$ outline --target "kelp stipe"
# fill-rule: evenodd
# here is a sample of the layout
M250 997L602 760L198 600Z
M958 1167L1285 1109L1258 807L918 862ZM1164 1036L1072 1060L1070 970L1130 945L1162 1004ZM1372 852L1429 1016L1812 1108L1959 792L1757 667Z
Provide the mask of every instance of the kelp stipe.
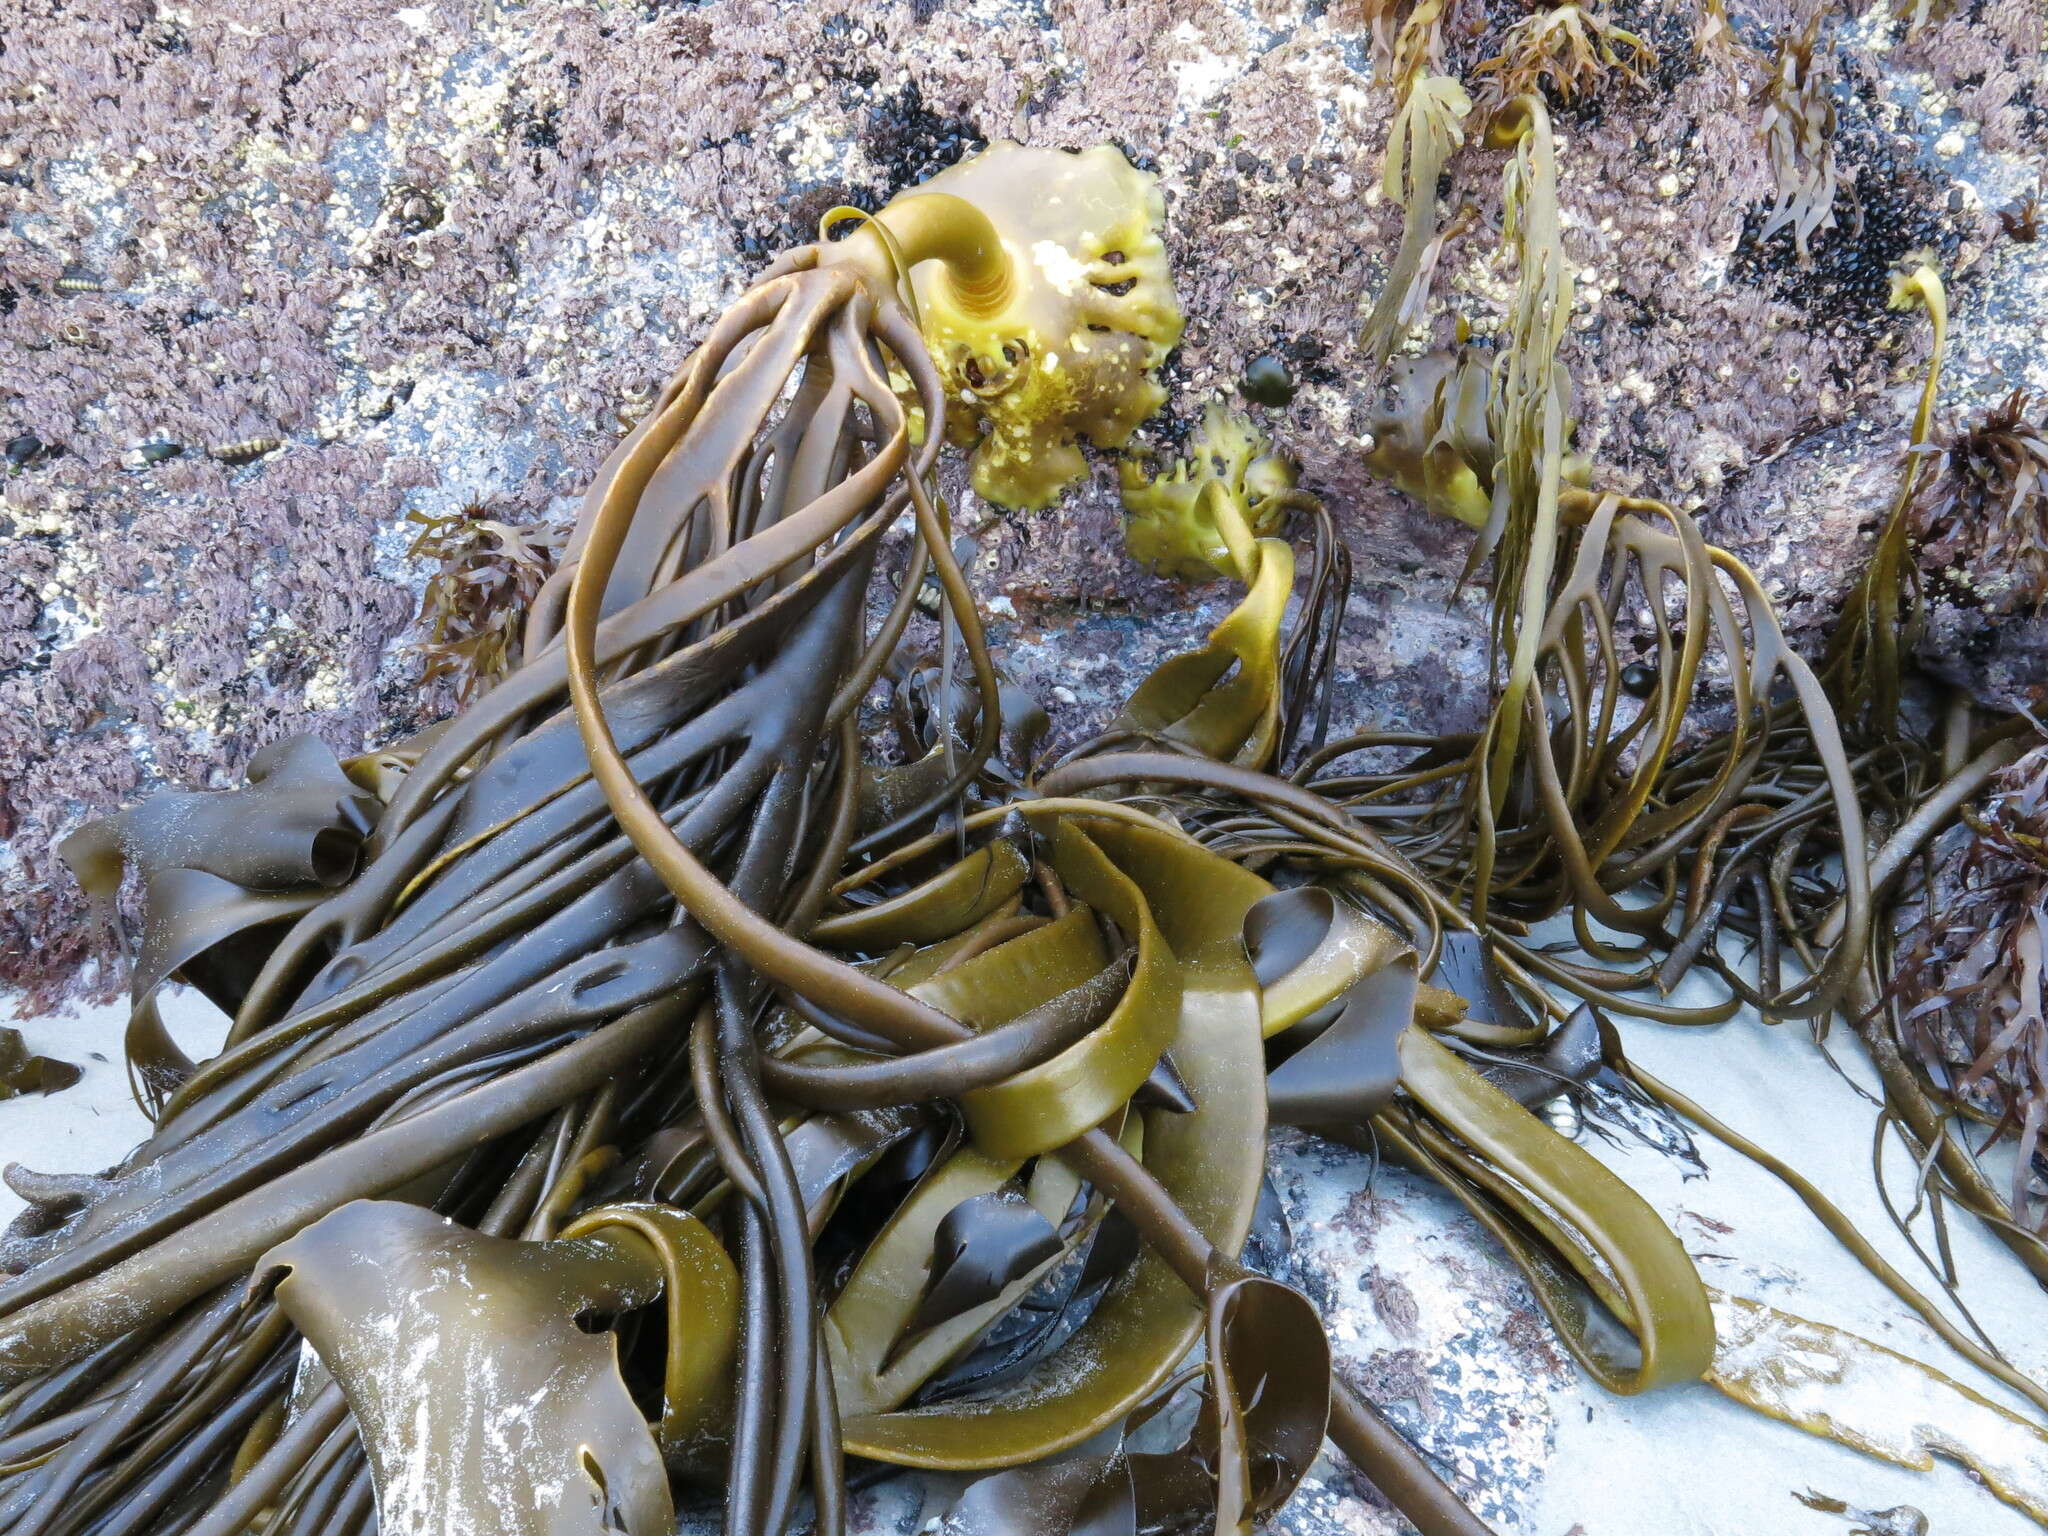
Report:
M1297 468L1250 420L1212 400L1185 458L1148 477L1140 461L1127 457L1120 470L1127 550L1158 573L1195 581L1230 575L1249 588L1244 602L1216 628L1205 648L1164 662L1136 689L1106 734L1072 750L1076 754L1132 738L1177 742L1206 756L1258 766L1287 756L1305 732L1311 749L1321 746L1329 721L1328 680L1351 571L1350 555L1321 500L1297 488ZM1310 560L1300 613L1282 641L1283 625L1296 573L1295 553L1281 535L1292 516L1310 533Z
M1307 1299L1240 1270L1270 1119L1373 1148L1433 1177L1496 1239L1584 1370L1624 1393L1701 1376L1755 1402L1755 1381L1714 1366L1717 1301L1645 1202L1531 1111L1608 1092L1660 1101L1764 1163L1958 1353L2043 1401L1892 1269L1798 1173L1624 1059L1607 1013L1709 1023L1750 1002L1769 1020L1853 1018L1935 1198L2002 1220L1878 979L1889 969L1891 905L1919 852L2023 747L1952 710L1937 751L1897 740L1853 752L1755 576L1662 501L1603 493L1570 448L1570 391L1557 355L1570 289L1548 116L1532 95L1492 115L1518 286L1498 345L1416 360L1366 462L1477 534L1472 571L1492 560L1496 708L1481 732L1324 737L1349 561L1327 513L1244 423L1214 414L1185 467L1127 475L1134 554L1247 589L1206 645L1146 678L1106 733L1047 761L1043 715L996 667L928 476L942 441L969 447L984 494L1035 505L1078 467L1080 441L1118 445L1159 396L1153 368L1180 325L1157 246L1157 189L1110 150L1075 156L1006 146L783 258L722 318L597 477L563 562L525 614L521 666L432 734L378 753L210 801L230 861L205 869L176 838L86 835L80 870L107 889L126 858L218 882L168 966L214 988L239 1016L220 1057L148 1063L153 1139L106 1177L8 1176L32 1206L7 1243L18 1278L0 1294L0 1531L97 1536L154 1528L292 1536L427 1527L662 1530L670 1483L723 1486L732 1536L779 1534L809 1490L822 1536L844 1527L843 1458L987 1473L955 1511L962 1531L1247 1527L1285 1502L1326 1436L1431 1536L1484 1529L1417 1453L1339 1379ZM464 1364L474 1421L502 1425L531 1379L500 1358L524 1343L588 1390L519 1419L534 1454L520 1465L404 1428L421 1385L364 1340L394 1328ZM886 676L908 763L863 763L859 709ZM434 1271L491 1277L497 1307L436 1316ZM1162 1450L1127 1435L1197 1393L1193 1429ZM870 591L890 526L913 529L895 590ZM899 644L936 586L941 656ZM1725 981L1720 1004L1678 1006L1667 991L1696 970ZM1288 519L1313 539L1294 622ZM1566 913L1582 954L1532 940L1529 924ZM2006 1216L2001 1235L2048 1274L2048 1246ZM1402 46L1434 60L1435 7L1423 5ZM1715 675L1732 695L1709 731L1693 702ZM421 1446L448 1472L427 1487L401 1463ZM1719 952L1724 936L1756 945L1753 978ZM1873 848L1864 807L1893 813Z
M156 1134L116 1171L84 1181L14 1176L33 1206L9 1239L18 1277L0 1296L0 1356L14 1382L0 1434L22 1458L2 1496L9 1530L120 1532L161 1517L224 1536L262 1517L290 1532L447 1524L556 1530L534 1500L564 1488L563 1527L659 1528L667 1476L723 1475L734 1532L782 1531L807 1485L826 1533L842 1524L841 1450L924 1466L1012 1466L1070 1447L1142 1405L1207 1327L1217 1436L1197 1435L1170 1482L1234 1524L1283 1502L1326 1430L1430 1530L1473 1536L1479 1525L1369 1408L1329 1382L1318 1329L1300 1297L1233 1271L1257 1191L1263 1117L1258 988L1238 941L1241 912L1268 887L1139 810L1054 796L1003 806L1018 767L990 768L1014 718L925 476L964 385L984 426L976 471L993 490L1045 495L1073 465L1073 436L1116 444L1157 399L1150 369L1179 324L1158 265L1150 185L1109 152L1052 161L1117 193L1083 220L1100 296L1061 292L1043 239L1020 267L989 217L946 192L907 195L851 235L786 255L719 322L596 478L558 573L533 596L518 668L427 737L315 775L316 805L222 804L230 850L312 837L334 867L277 869L284 906L237 917L228 1049L202 1065L164 1058ZM1254 583L1256 704L1218 747L1266 759L1317 706L1347 566L1324 513L1270 464L1236 475L1223 540L1233 573ZM505 1338L546 1338L595 1416L521 1420L538 1460L518 1469L449 1441L441 1486L408 1481L407 1386L367 1341L392 1308L479 1388L451 1435L517 1409L484 1384ZM961 749L875 824L854 711L895 653L925 570L935 574L974 684L937 698ZM379 1283L455 1265L501 1272L503 1308L475 1328L350 1281L336 1245L399 1255ZM1280 644L1292 551L1250 527L1288 510L1317 519L1312 622ZM1072 1350L1033 1329L974 1348L1068 1258L1096 1277L1054 1310L1076 1326ZM918 532L901 588L872 637L862 608L882 531L907 511ZM1038 349L1031 379L991 389L1003 345L1065 326L1085 366ZM1256 1392L1274 1350L1301 1367L1284 1402ZM1013 1378L1019 1391L949 1409L965 1383ZM324 1371L291 1341L295 1321L331 1356ZM252 1266L292 1275L238 1299ZM938 850L972 830L978 843L950 866ZM842 876L863 842L883 855Z
M1818 675L1789 646L1771 602L1741 562L1704 542L1685 515L1648 497L1602 496L1562 457L1553 424L1570 418L1526 389L1547 356L1541 267L1525 249L1508 339L1490 374L1470 349L1400 365L1394 413L1376 419L1366 462L1433 508L1480 530L1472 565L1493 552L1495 648L1503 669L1500 702L1477 742L1363 733L1312 755L1295 776L1349 811L1353 856L1374 856L1355 877L1387 912L1415 889L1433 929L1479 918L1505 966L1608 1007L1674 1023L1712 1022L1747 1002L1770 1020L1802 1018L1822 1032L1839 1009L1854 1021L1886 1085L1886 1116L1922 1160L1922 1198L1951 1200L1981 1217L2036 1274L2048 1273L2048 1248L2021 1227L1947 1127L1951 1098L1908 1066L1896 1004L1879 1007L1901 878L1938 829L2020 751L2021 723L1972 736L1968 709L1950 712L1937 773L1925 749L1898 737L1899 696L1917 608L1909 523L1947 319L1937 276L1909 262L1894 299L1925 303L1936 320L1936 353L1898 500ZM1971 1362L2041 1403L2048 1394L1961 1332L1788 1167L1737 1137L1739 1148L1791 1183L1842 1243ZM1734 727L1701 740L1685 728L1696 680L1715 649L1736 682ZM1500 926L1569 911L1585 962L1537 951ZM1729 990L1719 1007L1680 1009L1661 997L1696 966L1716 971ZM1357 751L1413 749L1408 768L1333 775L1325 766ZM1518 135L1540 173L1542 141L1532 120L1510 111L1495 121L1496 140ZM1757 947L1754 981L1716 953L1716 936L1731 929ZM1629 662L1614 621L1632 603L1655 630ZM1883 846L1866 843L1866 802L1904 819ZM1518 160L1504 194L1510 208L1546 183ZM1643 1087L1721 1136L1732 1135L1674 1089ZM1443 885L1464 899L1432 911ZM1393 879L1406 858L1422 878ZM1308 856L1300 841L1263 845ZM1336 826L1315 830L1333 853ZM1284 822L1301 834L1313 817Z
M388 795L360 872L255 958L231 997L241 1014L227 1052L172 1086L156 1136L119 1169L82 1189L40 1189L13 1256L34 1270L8 1287L3 1352L24 1389L10 1432L67 1409L65 1359L108 1350L145 1361L184 1348L181 1315L254 1262L253 1248L352 1198L397 1191L500 1233L541 1232L600 1170L605 1145L658 1124L677 1094L673 1060L711 975L710 951L609 822L561 695L568 679L556 633L567 578L541 593L527 627L528 662L417 752L386 755ZM601 476L592 501L632 506L638 558L631 577L610 584L596 646L614 726L669 822L771 909L806 906L791 858L807 845L826 870L840 862L859 763L841 722L882 663L855 626L874 548L938 444L914 449L891 365L936 423L945 392L916 332L892 301L879 315L860 277L799 256L736 305ZM355 1513L368 1476L331 1419L278 1435L270 1412L290 1357L267 1299L239 1336L205 1344L248 1367L192 1381L183 1398L122 1397L119 1422L143 1433L133 1453L107 1465L81 1518L119 1520L176 1456L197 1457L192 1392L227 1395L207 1446L247 1429L245 1493L332 1516L334 1477ZM733 1434L740 1497L789 1504L815 1417L811 1360L805 1238L792 1236L779 1138L760 1139L760 1097L745 1054L727 1057L720 1087L756 1132L752 1164L734 1173L769 1192L763 1214L732 1233L751 1278L744 1374L769 1359L773 1275L781 1275L784 1375L776 1392L755 1391ZM46 1468L12 1491L44 1523L60 1498ZM228 846L256 848L274 818L258 813L228 829ZM96 1438L58 1460L75 1477L114 1443ZM943 542L928 556L957 600L965 593ZM170 1489L195 1513L221 1489L198 1482ZM360 793L337 773L326 804Z
M1877 740L1897 734L1904 673L1922 621L1920 574L1912 545L1916 490L1925 465L1947 342L1948 312L1945 288L1934 268L1915 255L1894 275L1891 304L1894 309L1925 308L1932 329L1931 356L1914 417L1898 488L1867 567L1848 594L1835 621L1821 670L1837 707L1852 729Z

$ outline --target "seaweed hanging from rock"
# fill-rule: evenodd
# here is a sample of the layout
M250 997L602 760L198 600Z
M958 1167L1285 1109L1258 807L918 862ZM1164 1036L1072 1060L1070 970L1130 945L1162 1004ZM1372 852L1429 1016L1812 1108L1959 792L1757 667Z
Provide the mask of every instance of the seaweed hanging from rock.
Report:
M2010 1202L2015 1219L2048 1236L2048 1200L2039 1171L2048 1165L2048 747L2040 747L2002 772L1980 810L1968 817L1970 835L1946 888L1935 889L1900 962L1895 988L1903 1008L1903 1029L1929 1073L1977 1122L2016 1145Z
M1546 92L1561 104L1592 93L1611 72L1623 81L1640 87L1656 64L1656 54L1641 37L1613 23L1596 4L1577 4L1569 0L1540 0L1530 14L1510 27L1500 52L1475 67L1490 103L1497 106L1532 92Z
M1996 615L2033 610L2048 602L2048 419L2030 421L2028 392L2017 389L1942 447L1920 490L1914 510L1919 557L1923 568L1955 595Z
M427 686L444 685L458 705L463 705L511 671L521 657L520 630L534 598L555 570L565 536L561 529L510 522L492 515L488 502L470 502L447 516L409 513L410 520L423 525L407 551L408 557L436 563L422 591L419 624L424 633L418 647L424 661L422 680Z
M1817 14L1802 34L1781 36L1773 62L1760 124L1775 185L1774 200L1757 238L1764 241L1781 230L1790 228L1801 265L1810 262L1810 245L1817 232L1835 227L1834 207L1838 189L1835 142L1837 119L1832 93L1831 49L1819 47L1823 16Z

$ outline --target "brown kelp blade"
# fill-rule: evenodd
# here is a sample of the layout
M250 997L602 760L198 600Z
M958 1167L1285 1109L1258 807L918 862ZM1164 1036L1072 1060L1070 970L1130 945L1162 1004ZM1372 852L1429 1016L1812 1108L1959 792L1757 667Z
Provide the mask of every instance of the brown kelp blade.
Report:
M336 1211L266 1254L255 1269L259 1283L274 1279L278 1301L343 1390L375 1476L381 1531L580 1533L614 1530L637 1536L664 1536L674 1525L667 1476L655 1437L620 1375L616 1337L579 1326L579 1318L627 1312L657 1299L666 1278L652 1245L625 1227L599 1226L593 1235L529 1244L478 1234L414 1205L359 1201ZM689 1325L732 1348L730 1285L725 1316L700 1310Z

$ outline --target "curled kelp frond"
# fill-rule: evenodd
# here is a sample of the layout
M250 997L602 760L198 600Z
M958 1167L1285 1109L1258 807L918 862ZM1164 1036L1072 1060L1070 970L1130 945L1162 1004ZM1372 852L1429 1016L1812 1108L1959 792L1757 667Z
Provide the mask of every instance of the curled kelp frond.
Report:
M1382 408L1369 419L1364 462L1371 471L1408 493L1430 510L1479 530L1485 527L1491 512L1495 470L1500 456L1493 435L1498 374L1493 350L1469 344L1394 362ZM1576 508L1590 480L1591 464L1583 455L1568 452L1562 457L1563 497Z
M423 682L447 684L457 703L464 703L510 671L520 658L520 630L533 600L556 567L565 536L562 530L543 525L515 524L490 515L487 502L473 502L448 515L407 514L422 529L407 550L408 557L436 564L422 593L420 624L425 633L418 647L424 659Z
M256 1269L339 1387L360 1437L386 1530L464 1532L479 1511L490 1511L501 1536L563 1536L602 1529L632 1536L669 1536L676 1521L662 1455L688 1437L649 1423L621 1376L618 1336L578 1325L579 1319L635 1312L669 1292L683 1376L712 1382L728 1376L736 1342L738 1281L731 1262L703 1225L683 1212L648 1206L589 1212L568 1237L526 1242L485 1235L407 1202L357 1201L330 1214L263 1256Z
M1217 626L1201 650L1175 657L1154 670L1133 694L1116 726L1149 738L1179 743L1218 760L1264 767L1277 747L1283 697L1281 633L1295 574L1293 551L1284 540L1255 537L1238 501L1217 480L1205 481L1199 503L1205 522L1218 531L1234 574L1248 588L1244 600Z
M808 1491L826 1536L844 1529L843 1453L898 1465L986 1471L1061 1456L1138 1411L1174 1378L1209 1317L1213 1432L1196 1435L1191 1488L1235 1528L1282 1499L1324 1433L1423 1525L1466 1536L1482 1527L1372 1407L1321 1369L1308 1302L1234 1273L1262 1181L1266 1112L1258 982L1241 945L1243 914L1273 887L1146 808L1019 787L988 767L1010 711L929 476L964 361L920 332L909 299L965 334L1069 269L1021 276L991 215L961 195L909 196L845 240L788 253L716 323L591 486L561 567L532 599L520 665L426 740L360 766L376 828L241 987L226 1049L172 1085L152 1138L104 1177L15 1181L39 1199L9 1253L28 1269L0 1291L0 1357L13 1510L96 1534L166 1520L216 1536L261 1524L323 1535L420 1524L455 1530L660 1529L663 1473L722 1477L733 1536L781 1536ZM1302 627L1280 644L1294 555L1237 516L1218 527L1258 612L1211 645L1257 687L1198 686L1182 744L1261 762L1316 699L1347 569L1323 514ZM865 828L859 706L896 657L928 568L970 678L930 688L943 769ZM701 1336L722 1316L698 1260L738 1277L733 1369L693 1371L689 1328L650 1326L655 1283ZM911 560L871 634L870 588L884 534L908 517ZM539 1388L514 1351L529 1333L579 1390L507 1422ZM1105 367L1090 412L1131 401L1144 369ZM251 1267L275 1262L294 1277L241 1303ZM1233 455L1220 469L1254 500L1262 480ZM1184 751L1175 761L1225 774L1255 770ZM1033 452L1071 454L1054 417ZM657 1240L688 1211L703 1241ZM413 1425L457 1392L472 1411ZM513 1429L514 1454L461 1437ZM1043 192L1011 167L1002 196ZM932 430L917 443L902 381Z
M1802 34L1786 33L1779 41L1766 94L1766 105L1760 123L1775 184L1774 198L1759 235L1761 240L1789 227L1801 265L1810 261L1810 242L1819 231L1835 227L1833 208L1839 183L1834 148L1836 111L1832 97L1832 50L1818 48L1822 18L1818 13Z
M1240 605L1217 626L1202 649L1167 660L1140 685L1108 732L1068 754L1096 749L1129 736L1174 742L1218 759L1259 767L1287 756L1298 739L1319 748L1327 734L1331 703L1328 686L1350 578L1351 556L1321 499L1296 488L1297 467L1247 419L1216 402L1209 406L1189 457L1149 480L1136 462L1122 467L1127 548L1158 573L1197 581L1228 575L1249 589ZM1295 551L1278 535L1292 512L1311 535L1305 585L1290 631L1285 628L1296 571Z
M1371 417L1365 462L1372 471L1398 486L1433 511L1477 529L1485 526L1492 503L1492 477L1497 455L1489 424L1493 378L1491 355L1468 346L1398 362L1392 372L1387 409Z
M1153 188L1122 162L1014 149L779 260L713 327L595 478L560 566L527 607L521 664L430 736L345 765L304 760L314 836L227 872L284 880L296 922L239 938L227 1048L167 1079L151 1139L103 1176L6 1175L33 1207L9 1236L0 1306L0 1529L22 1536L447 1531L666 1530L671 1481L722 1484L730 1536L783 1536L808 1496L820 1536L845 1531L844 1460L982 1474L956 1513L963 1536L1249 1527L1276 1511L1327 1437L1421 1530L1480 1536L1484 1527L1330 1362L1308 1298L1237 1268L1259 1199L1269 1122L1393 1154L1449 1191L1528 1281L1565 1351L1612 1391L1646 1391L1716 1370L1716 1314L1683 1245L1644 1199L1529 1107L1603 1078L1676 1111L1770 1169L1951 1348L2041 1405L2048 1397L1916 1292L1798 1172L1628 1063L1606 1018L1853 1020L1917 1157L2043 1275L2048 1252L1996 1197L1864 994L1888 963L1898 874L2019 749L2013 727L1974 742L1965 717L1938 755L1897 733L1854 753L1758 579L1673 506L1578 485L1560 343L1572 293L1548 111L1528 93L1493 117L1514 298L1497 347L1418 362L1372 466L1476 529L1474 565L1492 559L1494 701L1481 730L1323 737L1349 563L1329 517L1245 423L1212 412L1193 461L1149 482L1163 554L1243 581L1248 593L1202 648L1156 669L1107 732L1043 766L1040 717L998 671L930 472L967 395L978 484L1041 497L1157 389L1145 360L1179 321L1148 246ZM173 868L200 875L250 841L236 823L306 832L306 809L220 795L171 804ZM1016 346L1126 299L1151 318L1102 356ZM886 780L862 756L863 703L887 673L909 763ZM1837 1343L1722 1311L1730 1341L1834 1362ZM1130 1437L1200 1374L1195 1427L1165 1452ZM132 852L104 829L80 843L81 875L107 888ZM1295 551L1258 525L1294 510L1312 542L1299 595ZM159 929L211 910L197 884L167 897ZM928 602L941 621L937 661L903 637ZM1900 289L1941 316L1939 284L1923 266ZM1530 936L1569 917L1578 953ZM1674 999L1692 978L1721 984L1719 1000ZM1307 758L1275 774L1311 720Z
M2028 420L2029 396L2017 388L1944 448L1920 492L1916 511L1922 568L1940 572L1945 580L1994 613L2006 613L2048 601L2048 416L2038 422Z
M1897 991L1905 1006L1903 1030L1934 1078L2018 1144L2010 1203L2015 1217L2037 1232L2048 1232L2048 1202L2035 1173L2048 1149L2048 747L2038 747L2000 775L1981 812L1971 818L1972 836L1955 868L1954 890L1928 907L1918 934L1902 957Z
M1127 459L1119 466L1126 544L1130 556L1161 575L1199 582L1239 573L1209 495L1225 496L1255 538L1278 533L1292 504L1297 468L1252 420L1216 399L1205 406L1200 427L1191 440L1187 457L1150 476L1141 460Z
M1115 1449L1000 1473L969 1486L938 1528L942 1536L1059 1536L1091 1529L1250 1531L1285 1504L1311 1465L1327 1425L1328 1344L1319 1319L1299 1291L1221 1264L1205 1301L1205 1355L1198 1408L1182 1441L1170 1450L1135 1450L1117 1433ZM1161 1415L1182 1386L1179 1378L1129 1418L1128 1434ZM1289 1360L1285 1375L1265 1375L1268 1360Z
M140 886L142 922L130 980L130 1016L124 1043L136 1103L152 1118L194 1066L161 1022L158 994L173 980L183 980L227 1013L239 1008L290 924L352 881L381 808L316 737L293 737L268 746L251 758L243 787L226 791L164 792L116 815L88 823L62 841L59 851L94 904L111 921L125 880Z
M1545 1L1508 31L1499 54L1480 63L1474 73L1484 78L1490 99L1497 104L1548 87L1561 103L1593 90L1611 69L1629 83L1640 86L1657 63L1655 53L1643 39L1611 22L1596 6Z

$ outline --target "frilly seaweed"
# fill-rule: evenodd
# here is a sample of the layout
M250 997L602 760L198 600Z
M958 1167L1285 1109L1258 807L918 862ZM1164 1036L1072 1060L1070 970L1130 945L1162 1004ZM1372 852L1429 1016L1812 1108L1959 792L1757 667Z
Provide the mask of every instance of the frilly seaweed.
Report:
M1818 12L1803 33L1781 36L1772 64L1761 126L1775 185L1774 201L1758 237L1763 239L1789 227L1801 265L1810 261L1810 243L1820 231L1834 227L1833 207L1839 184L1834 152L1836 118L1828 53L1818 46L1824 15Z
M1639 86L1656 63L1655 53L1639 36L1613 23L1596 5L1540 0L1531 13L1510 28L1499 54L1476 66L1493 101L1503 103L1547 87L1565 103L1594 89L1610 70Z
M875 215L884 226L910 201L935 194L957 196L987 213L1010 270L1007 292L992 304L967 303L939 264L913 265L911 275L925 341L948 383L951 440L968 449L975 491L999 505L1021 509L1046 506L1086 468L1077 443L1118 450L1167 398L1156 372L1181 337L1183 322L1161 239L1165 205L1154 175L1132 167L1118 150L1104 145L1078 154L1000 142L971 160L941 173Z
M1242 574L1212 498L1221 497L1255 538L1277 534L1286 519L1297 480L1296 467L1249 418L1214 400L1204 407L1201 425L1191 440L1187 457L1150 476L1141 460L1127 458L1119 468L1127 550L1132 557L1158 574L1196 582Z

